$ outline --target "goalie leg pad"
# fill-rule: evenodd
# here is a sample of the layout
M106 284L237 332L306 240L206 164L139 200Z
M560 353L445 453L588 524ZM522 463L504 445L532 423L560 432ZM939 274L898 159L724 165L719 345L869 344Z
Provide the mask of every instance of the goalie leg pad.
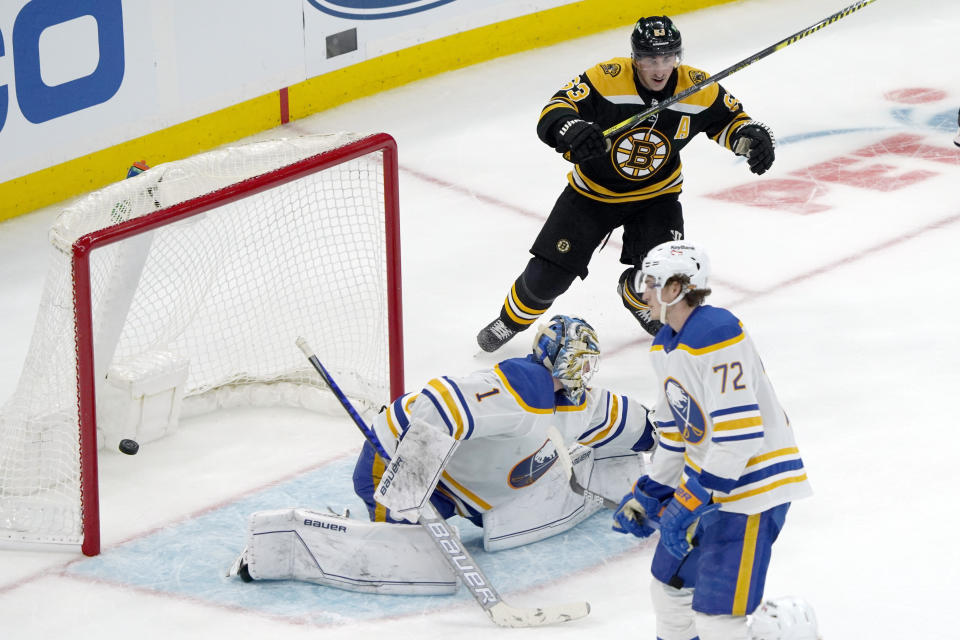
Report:
M485 551L498 551L532 543L571 529L601 508L596 502L588 501L571 490L567 476L559 463L554 463L548 471L533 484L521 490L517 497L488 511L483 514L484 546ZM579 447L571 455L576 477L583 481L590 477L593 466L593 449Z
M455 574L436 551L427 531L420 526L362 521L305 509L285 509L256 512L249 517L246 558L250 576L255 579L295 579L352 591L387 594L428 595L455 593L459 585Z
M583 484L592 492L598 494L615 502L619 502L624 495L631 492L634 484L638 478L647 474L643 454L635 453L617 456L603 457L603 452L596 452L588 483ZM570 451L572 457L577 455L574 451Z
M414 419L403 436L381 479L374 495L375 500L389 509L395 517L403 518L415 523L419 518L420 512L433 492L447 463L459 444L456 439L425 422Z

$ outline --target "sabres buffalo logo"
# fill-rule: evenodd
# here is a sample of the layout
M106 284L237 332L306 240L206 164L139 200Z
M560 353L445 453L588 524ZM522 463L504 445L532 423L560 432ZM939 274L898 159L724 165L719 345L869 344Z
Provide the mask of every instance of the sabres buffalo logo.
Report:
M658 171L666 161L670 154L671 146L669 138L653 128L647 128L640 130L634 130L627 133L616 141L613 153L614 165L619 174L629 180L635 181L644 180Z
M612 77L615 77L619 75L623 67L618 63L601 63L600 66L601 70L606 74Z
M667 378L664 384L665 393L671 411L684 440L692 444L700 443L704 437L706 429L706 423L704 415L697 403L681 384L673 378Z
M536 452L520 461L510 472L508 482L512 488L521 488L531 485L546 473L558 458L556 449L551 440L547 440Z

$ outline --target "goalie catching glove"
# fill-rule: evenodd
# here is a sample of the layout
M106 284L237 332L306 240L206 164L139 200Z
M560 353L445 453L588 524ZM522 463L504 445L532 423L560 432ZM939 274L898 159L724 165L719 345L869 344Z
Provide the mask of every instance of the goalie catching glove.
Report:
M571 119L560 124L555 136L557 142L555 147L558 152L564 154L567 159L576 164L604 155L607 151L607 141L602 131L596 124L579 119Z
M768 126L756 121L751 121L739 128L736 133L736 138L732 146L736 155L746 156L750 171L758 175L762 175L772 166L775 156L774 152L775 142L772 132Z

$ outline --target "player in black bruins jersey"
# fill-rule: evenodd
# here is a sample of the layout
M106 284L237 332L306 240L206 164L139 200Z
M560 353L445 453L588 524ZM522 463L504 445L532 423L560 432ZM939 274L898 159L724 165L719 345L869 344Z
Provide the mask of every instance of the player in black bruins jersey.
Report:
M476 336L481 348L491 353L536 321L578 276L585 279L592 253L615 228L624 227L620 261L628 266L619 279L618 290L624 305L650 334L655 334L660 325L633 289L633 276L648 251L664 241L682 239L684 231L680 194L683 181L679 151L701 131L719 144L746 158L751 171L759 176L771 167L774 160L774 137L767 126L749 118L737 98L715 83L673 104L630 129L605 139L603 131L709 77L705 72L681 63L682 43L680 31L667 16L641 17L631 32L632 58L620 57L599 64L562 86L542 110L537 127L538 136L574 164L564 189L530 250L533 257L511 287L499 315Z

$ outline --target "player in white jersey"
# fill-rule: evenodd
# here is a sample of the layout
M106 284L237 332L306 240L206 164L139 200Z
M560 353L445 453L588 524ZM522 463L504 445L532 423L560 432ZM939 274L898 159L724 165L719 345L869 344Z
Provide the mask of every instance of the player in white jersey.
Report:
M643 404L626 396L588 385L599 364L599 345L594 329L582 319L557 315L537 332L532 353L462 377L442 376L429 381L419 392L401 395L375 418L372 428L389 460L384 460L369 442L365 443L354 470L354 488L368 508L370 523L298 508L252 514L245 551L228 573L251 579L299 579L352 590L385 593L439 594L456 590L455 577L434 552L424 528L408 526L405 521L417 522L420 510L428 499L445 519L458 514L484 529L484 549L499 550L533 542L572 528L601 506L572 490L566 472L558 462L557 446L573 445L571 456L578 481L591 492L616 501L644 469L642 453L654 448L654 430ZM551 426L560 432L563 442L548 437Z
M772 546L782 528L790 502L812 494L788 418L779 403L753 343L737 318L725 309L704 305L710 261L700 247L685 240L661 244L647 254L636 287L644 286L643 299L664 325L652 341L651 356L660 390L652 417L661 442L647 475L641 476L616 513L614 529L646 538L658 527L661 535L652 564L652 596L657 619L657 637L663 640L746 640L751 637L747 617L760 605Z
M554 443L546 437L551 424L559 429L566 442L577 443L598 450L598 458L634 456L653 447L653 431L642 403L604 389L586 387L598 367L599 347L595 332L584 320L556 315L535 337L533 353L525 357L509 359L464 377L441 377L431 380L421 391L400 396L374 420L373 427L386 451L393 455L399 439L414 422L429 426L439 435L457 441L457 449L444 466L431 501L446 518L456 513L481 526L483 514L516 498L549 470L557 459ZM372 521L398 521L382 503L374 501L374 486L380 482L384 465L368 442L361 456L354 475L355 489L367 504Z

